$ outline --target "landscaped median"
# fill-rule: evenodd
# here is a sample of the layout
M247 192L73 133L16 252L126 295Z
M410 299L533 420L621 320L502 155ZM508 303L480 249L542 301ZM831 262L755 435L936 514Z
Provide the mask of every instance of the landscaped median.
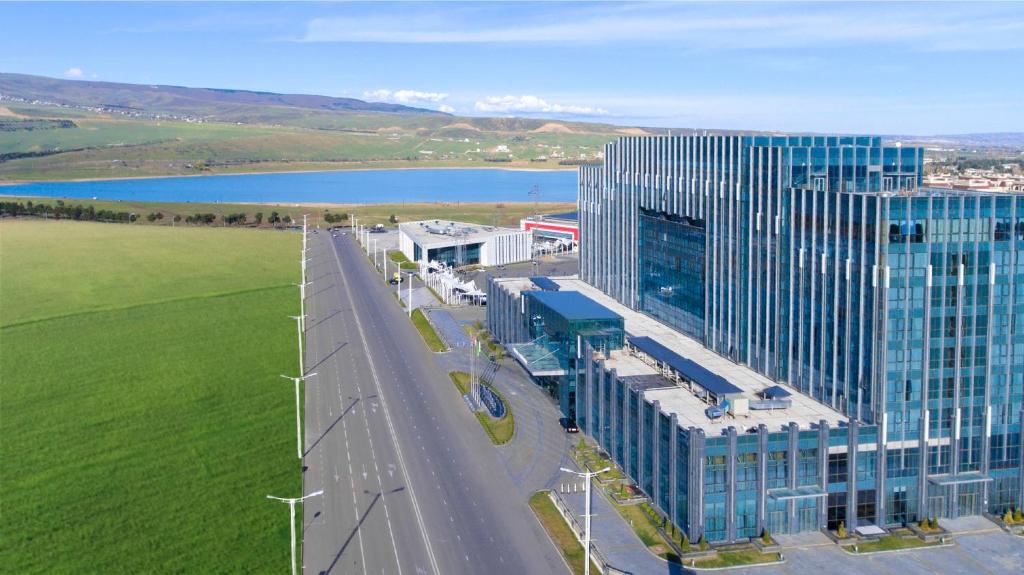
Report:
M415 309L412 313L412 322L420 334L429 349L434 352L445 352L449 350L443 341L438 335L421 309Z
M409 261L407 257L401 252L396 250L388 253L388 258L393 262L399 265L402 270L412 270L414 271L419 269L419 267L416 263Z
M851 545L841 546L844 550L852 554L864 554L929 547L943 545L942 540L925 541L908 530L897 530L890 534L882 536L874 540L867 540Z
M476 411L475 415L494 445L502 445L510 441L514 434L515 426L514 418L511 407L502 394L492 387L488 386L505 404L505 415L497 420L485 411ZM453 371L448 374L461 395L470 394L470 374L460 371Z
M529 503L539 521L546 531L554 544L562 554L573 573L578 575L583 573L585 557L583 547L559 512L547 491L540 491L531 496ZM597 566L591 561L591 573L598 573Z

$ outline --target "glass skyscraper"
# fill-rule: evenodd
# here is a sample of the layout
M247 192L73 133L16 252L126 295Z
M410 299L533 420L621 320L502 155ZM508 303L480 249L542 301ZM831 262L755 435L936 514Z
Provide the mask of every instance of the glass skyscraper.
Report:
M579 387L577 411L587 432L587 418L601 425L597 438L678 526L716 541L754 535L760 526L784 524L784 531L798 531L847 518L892 525L926 516L949 517L1002 511L1024 503L1024 447L1020 438L1024 403L1024 194L922 189L923 149L882 145L879 137L699 135L672 137L626 137L606 147L604 165L581 167L579 199L581 278L623 305L664 323L714 352L832 408L848 419L842 426L714 437L681 428L643 400L643 391L601 373L595 362ZM631 449L620 428L663 430ZM800 498L796 490L810 484L823 486L815 499ZM792 492L767 500L756 492L772 486ZM656 453L646 464L665 467L645 469L635 453Z

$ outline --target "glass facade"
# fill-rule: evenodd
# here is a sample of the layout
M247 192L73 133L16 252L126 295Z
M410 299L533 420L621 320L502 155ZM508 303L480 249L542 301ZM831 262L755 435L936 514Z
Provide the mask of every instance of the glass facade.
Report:
M690 218L643 210L639 217L640 284L639 289L639 308L686 334L699 339L704 337L705 275L705 254L706 240L703 221Z
M784 532L862 523L897 524L928 516L951 517L1003 510L1024 503L1022 421L1024 406L1024 237L1024 194L922 190L923 150L917 147L885 146L878 137L709 135L670 137L628 137L606 147L604 166L580 169L581 278L625 305L648 315L725 356L825 404L849 418L850 426L767 434L755 450L745 444L761 434L705 438L696 429L681 429L674 452L691 463L675 472L675 488L688 503L673 505L671 518L694 536L702 532L712 541L743 538L757 526ZM624 412L614 455L649 494L653 486L645 459L644 430L642 390L625 390L627 410L589 412L595 423ZM752 484L762 491L788 489L800 493L758 499Z
M550 381L549 390L558 399L561 410L567 417L575 418L577 414L576 392L578 379L582 377L578 368L583 346L587 345L596 350L601 350L605 353L622 348L624 344L623 319L602 307L604 311L593 316L560 307L555 307L544 301L543 296L554 292L528 292L522 292L530 339L547 348L566 374ZM592 304L585 296L578 296Z

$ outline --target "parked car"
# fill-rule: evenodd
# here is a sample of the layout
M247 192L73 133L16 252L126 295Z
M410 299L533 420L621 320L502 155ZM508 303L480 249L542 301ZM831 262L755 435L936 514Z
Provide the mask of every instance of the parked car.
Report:
M563 427L567 433L579 433L579 428L577 424L574 419L566 418L561 418L560 423Z

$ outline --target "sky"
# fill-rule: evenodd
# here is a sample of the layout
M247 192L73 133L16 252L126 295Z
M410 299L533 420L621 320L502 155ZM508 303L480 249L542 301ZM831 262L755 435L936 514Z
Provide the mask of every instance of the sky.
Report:
M0 71L76 79L320 94L398 103L472 116L524 116L676 128L735 129L917 135L1024 131L1024 3L837 2L599 3L191 3L0 3Z

